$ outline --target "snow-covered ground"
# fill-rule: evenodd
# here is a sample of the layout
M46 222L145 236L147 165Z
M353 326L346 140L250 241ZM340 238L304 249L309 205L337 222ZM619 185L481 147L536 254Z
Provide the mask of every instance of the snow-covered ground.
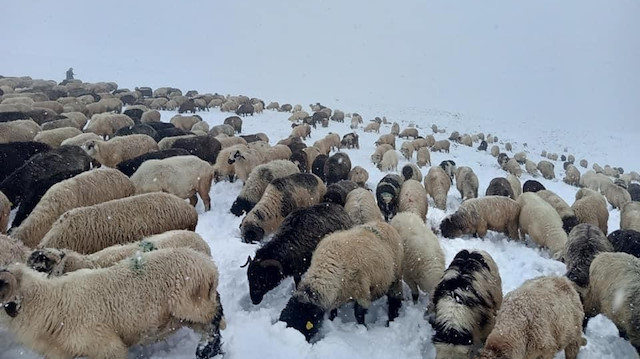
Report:
M222 182L211 186L212 210L205 213L201 201L197 207L200 217L196 231L210 244L214 259L220 271L220 292L228 326L222 333L226 358L435 358L435 352L430 340L432 328L422 317L427 298L422 296L417 306L412 303L407 289L399 318L386 328L386 299L376 300L366 317L367 327L356 325L350 305L341 309L336 321L325 321L316 343L308 344L302 335L276 320L294 288L292 280L287 280L268 294L259 305L252 305L249 297L246 270L239 267L256 251L257 245L241 243L238 229L241 219L229 213L230 206L241 189L241 182ZM399 121L401 129L414 122L422 135L431 133L430 126L434 123L447 130L447 134L437 134L436 139L446 138L451 131L492 133L499 136L500 142L511 141L515 151L526 151L531 160L538 162L541 149L562 153L565 146L578 159L585 158L615 165L620 164L606 155L619 144L616 138L605 138L596 144L592 142L586 129L578 134L571 128L562 133L548 133L523 127L521 123L502 123L445 112L421 110L416 108L382 108L364 107L336 107L349 112L360 112L367 122L375 116L385 115L390 121ZM448 264L460 249L483 249L491 254L499 266L504 294L513 290L526 280L541 275L562 275L565 270L564 264L550 259L548 253L532 244L506 240L504 235L491 232L484 240L471 238L439 239ZM580 350L579 359L637 358L635 351L628 342L620 338L614 325L606 318L599 316L591 320L586 333L588 344ZM474 148L452 144L451 153L431 153L434 166L446 159L453 159L458 165L471 166L479 177L481 195L492 178L506 175L498 166L495 158ZM192 358L198 338L189 329L183 329L164 341L150 346L133 348L128 358ZM288 114L266 111L260 115L244 118L243 133L266 132L273 143L289 134ZM368 185L373 188L384 175L371 164L370 159L378 134L365 133L359 128L361 149L346 150L353 164L363 166L370 174ZM8 333L0 328L0 359L20 358L31 359L39 357L13 341ZM561 162L556 162L556 180L536 179L572 204L577 188L566 185L560 179L563 175ZM459 194L453 185L449 193L447 211L442 211L429 206L428 225L436 228L444 216L455 211L461 201ZM342 123L331 122L328 128L316 128L306 143L310 145L331 131L343 135L350 131L348 122ZM199 114L212 125L221 123L229 114L214 110ZM610 210L609 229L614 230L619 227L619 210ZM167 121L174 113L164 112L162 120ZM380 133L388 133L391 125L383 125ZM524 182L532 177L525 173L520 180ZM407 162L402 159L399 168ZM562 353L555 358L565 358ZM422 168L423 176L428 169Z

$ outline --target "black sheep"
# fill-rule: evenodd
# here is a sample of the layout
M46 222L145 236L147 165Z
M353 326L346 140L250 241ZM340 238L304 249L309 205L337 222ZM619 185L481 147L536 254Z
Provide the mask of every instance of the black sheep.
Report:
M296 210L290 213L284 220L271 240L257 250L254 259L248 258L248 269L247 273L251 300L255 304L259 304L267 292L274 288L286 277L293 276L296 285L310 265L312 254L321 239L333 232L350 229L353 225L352 221L342 206L331 203L322 203L313 206Z
M292 162L297 165L301 173L307 173L308 171L308 158L305 152L301 151L296 151L291 154L289 160Z
M243 122L241 118L237 116L229 116L231 117L227 117L222 124L226 124L232 126L234 130L234 132L239 133L243 132L242 131L242 126Z
M23 196L32 190L33 183L39 180L64 172L76 170L89 170L92 158L86 154L84 150L78 146L61 146L61 147L44 153L40 153L33 156L23 165L17 169L0 184L0 191L4 193L13 205L13 207L18 206Z
M634 256L640 259L640 232L630 229L625 230L617 230L609 234L607 238L612 245L615 252L623 252Z
M324 154L319 154L314 160L312 164L312 173L318 176L321 180L325 181L324 168L326 162L328 158L328 156Z
M630 183L627 188L628 193L629 192L632 201L640 201L640 184L636 183Z
M477 149L480 151L486 151L487 149L488 144L487 143L484 139L480 144Z
M25 163L34 155L50 151L51 147L46 144L38 142L13 142L5 144L0 144L0 163L3 163L0 167L0 183L14 171Z
M188 112L193 113L197 112L196 111L196 107L195 102L193 99L188 99L188 100L184 102L179 106L178 111L180 114Z
M147 153L128 160L123 161L117 164L116 168L129 177L133 175L143 162L152 159L162 159L170 157L187 155L191 154L185 149L179 148L171 148L171 149L156 151Z
M124 136L136 134L144 134L149 136L155 139L157 135L157 131L152 127L147 124L136 124L136 125L124 127L119 129L115 132L114 137L119 136Z
M172 128L165 129L159 130L157 130L157 135L154 139L158 142L159 142L164 138L171 137L182 136L190 134L194 134L193 133L185 131L179 128Z
M8 111L6 112L0 112L0 122L6 122L18 120L26 120L30 119L29 115L21 111Z
M403 178L395 174L388 174L380 180L376 188L376 198L378 206L383 215L384 215L385 221L388 221L397 214L398 200L401 187L404 181Z
M212 136L205 135L203 136L197 136L186 138L182 138L177 140L172 144L171 148L181 148L187 150L189 154L194 155L207 162L214 164L221 149L221 143Z
M139 108L131 108L133 109L128 109L122 112L126 115L128 116L133 120L135 124L140 124L142 115L145 111Z
M491 180L489 185L486 190L485 196L501 196L508 197L515 200L515 195L511 186L507 179L502 177L498 177Z
M324 176L325 182L329 185L337 182L341 180L346 180L351 169L352 165L349 157L346 153L338 152L328 158L324 166Z
M354 148L359 149L359 137L355 132L353 133L349 133L343 136L340 147L349 149Z
M541 190L545 190L546 189L544 185L543 185L539 182L535 180L527 180L523 185L523 193L528 192L537 192Z
M254 108L252 104L242 104L236 111L235 113L239 116L247 116L249 115L253 116L254 112Z
M505 164L509 161L510 158L509 157L506 153L500 153L497 158L497 162L501 168L504 168Z
M255 142L264 140L261 137L256 134L251 134L249 135L240 135L239 137L243 138L247 143Z
M292 152L292 153L295 152L301 151L303 149L307 147L305 143L301 142L301 139L300 142L296 141L292 141L292 143L288 145L288 146Z
M157 131L164 130L168 129L175 128L175 125L171 123L161 122L149 122L145 124L151 127L155 130Z
M348 180L342 180L328 186L324 197L323 202L339 204L339 205L344 206L348 194L355 189L359 188L358 184L352 181Z

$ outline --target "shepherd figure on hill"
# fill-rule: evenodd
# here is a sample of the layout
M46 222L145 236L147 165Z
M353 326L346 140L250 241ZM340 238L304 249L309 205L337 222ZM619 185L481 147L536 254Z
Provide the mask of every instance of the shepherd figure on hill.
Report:
M74 78L73 68L70 67L66 72L66 80L73 80Z

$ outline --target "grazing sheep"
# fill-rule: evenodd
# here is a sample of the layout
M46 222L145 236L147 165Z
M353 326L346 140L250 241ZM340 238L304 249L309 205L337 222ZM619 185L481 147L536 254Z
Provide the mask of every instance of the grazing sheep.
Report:
M120 128L132 126L135 124L133 120L126 115L122 114L100 113L92 116L84 132L91 132L103 137L104 138L109 138Z
M519 218L520 237L523 241L528 233L532 241L541 246L549 249L550 254L555 260L561 256L567 241L567 237L566 233L563 229L563 224L560 216L552 206L535 193L527 192L518 197L517 201L521 208Z
M221 124L223 125L218 125L212 126L208 133L210 135L215 137L221 134L224 134L230 137L234 136L235 132L234 128L230 125L226 124ZM246 141L249 142L251 141Z
M219 330L226 326L217 289L218 271L210 257L186 248L174 248L154 251L124 260L111 267L100 269L73 272L61 277L47 278L23 264L12 264L0 273L0 301L12 309L0 313L2 322L19 341L46 357L65 358L79 357L102 358L126 358L130 346L147 343L163 339L182 326L188 326L203 335L195 354L198 359L210 358L221 353L221 340Z
M514 194L514 199L517 199L522 193L522 186L520 180L515 176L511 174L510 173L507 177L507 181L508 181L511 187Z
M626 230L617 230L609 234L607 238L613 247L613 251L618 252L624 252L632 255L636 257L640 257L640 232L634 230L628 229Z
M597 192L586 188L581 188L576 194L575 201L571 207L580 223L589 223L597 226L601 229L603 233L608 233L608 223L609 213L607 209L607 203L605 198Z
M572 228L580 223L577 218L573 210L563 199L553 192L545 189L535 192L535 193L554 208L562 220L564 230L568 235Z
M126 175L130 177L134 174L141 164L148 160L155 159L162 159L177 156L185 156L190 154L187 150L180 148L171 148L169 149L152 152L147 153L128 160L123 161L117 164L116 168Z
M412 142L406 141L402 143L400 151L404 158L405 157L409 162L413 156L414 150L414 148Z
M537 167L536 163L527 159L525 163L525 168L526 172L535 177L539 176L540 174Z
M631 201L631 197L627 190L617 185L613 184L609 184L605 187L601 189L607 200L612 206L614 208L621 209L624 204Z
M396 148L395 143L395 136L391 134L384 134L386 135L381 135L377 141L375 143L376 146L381 146L379 145L387 144L391 146L394 150Z
M398 211L398 204L401 187L404 181L403 178L395 174L388 174L380 180L376 188L376 195L377 205L384 217L385 221L389 221Z
M264 149L241 145L240 145L230 147L229 155L225 162L229 165L233 165L236 177L244 182L246 182L251 171L257 166L266 162L265 159L266 154ZM226 153L225 151L221 151L216 162L216 167L219 167L218 161L225 160L224 158L220 159L220 154Z
M349 157L346 153L338 152L328 158L324 166L324 177L327 185L337 182L341 180L346 180L351 169L351 162Z
M394 122L391 127L391 131L390 133L396 136L398 136L400 132L399 125L397 122Z
M251 211L250 210L240 224L241 235L244 242L252 242L261 240L264 236L273 233L282 222L287 215L296 209L310 206L319 203L326 192L326 186L318 177L312 174L300 173L276 179L271 182L267 187L262 197Z
M601 313L610 319L616 326L621 336L629 340L639 354L640 352L640 316L636 308L640 307L640 297L636 294L640 288L640 259L626 253L600 253L594 258L589 269L589 283L587 293L583 297L584 308L586 317L589 318Z
M325 154L321 154L317 156L316 157L311 165L311 172L320 178L324 181L325 181L324 172L324 167L329 157Z
M507 142L506 144L505 142L505 150L511 152L512 152L512 147L511 143Z
M379 133L380 125L381 124L376 122L372 122L368 124L364 127L363 131L366 132L372 132Z
M566 183L570 185L577 186L579 185L580 181L580 172L576 167L572 165L568 165L565 171L565 176L563 180Z
M344 135L342 139L340 144L340 148L345 148L350 149L354 148L359 149L359 136L355 133L350 133L345 135Z
M620 229L625 230L631 230L640 231L640 202L630 201L621 206L620 225Z
M324 237L334 232L350 229L353 225L352 221L342 206L329 203L322 203L310 207L298 209L290 213L279 227L272 239L257 250L253 260L250 256L247 261L248 267L247 274L249 285L249 293L253 304L260 304L265 294L277 286L286 277L293 276L295 284L298 284L311 263L312 255L318 244Z
M195 124L202 121L201 117L197 115L185 116L179 114L174 116L170 119L170 123L174 125L177 128L181 129L185 131L190 131Z
M255 110L252 104L248 103L242 103L235 112L237 116L253 116L255 111Z
M324 238L318 245L312 257L310 266L298 286L291 299L281 313L279 320L299 331L309 340L317 333L322 324L324 313L336 309L349 302L354 301L354 313L358 324L364 324L367 310L373 301L387 294L389 306L388 315L389 321L393 321L398 315L402 298L402 274L403 248L401 239L394 228L383 222L373 222L343 231L336 232Z
M0 234L6 234L8 226L12 203L9 200L1 191L0 194Z
M488 146L487 141L483 140L482 140L480 144L477 148L478 151L486 151Z
M473 145L473 140L470 135L466 134L460 138L459 142L464 145L470 147Z
M327 190L323 198L322 202L340 204L338 205L344 206L348 193L355 189L359 188L358 184L352 181L348 180L342 180L327 186Z
M417 158L416 162L417 166L422 167L426 166L427 164L431 167L431 162L429 149L425 147L421 147L417 152Z
M478 197L478 178L471 168L466 166L462 166L457 168L455 177L456 179L456 187L460 193L462 200L465 201L465 200Z
M416 303L419 297L419 289L428 294L430 299L433 299L433 293L444 272L445 266L444 255L437 238L433 232L424 223L423 219L413 213L408 213L404 212L395 216L390 223L397 231L403 241L404 255L402 266L403 279L411 289L413 302Z
M365 187L367 181L369 177L368 173L363 167L359 166L355 166L350 171L347 179L355 182L361 187Z
M433 339L437 359L466 359L470 357L471 351L482 345L494 326L496 316L502 302L502 284L498 267L492 257L485 251L471 251L463 250L458 252L438 283L433 298L433 315L430 322L435 332Z
M223 124L226 124L232 126L234 130L234 132L241 133L242 131L242 126L243 122L241 118L237 116L230 116L232 117L228 117L224 120Z
M290 136L297 137L304 139L311 136L311 127L307 124L303 124L297 126L292 129Z
M613 184L613 181L608 177L602 174L597 174L592 170L586 172L581 176L580 181L580 186L585 187L604 194L605 190L608 185Z
M398 212L410 212L415 214L425 222L428 209L427 194L423 186L418 180L408 179L403 182L399 193L398 204Z
M508 172L508 173L517 177L520 177L522 174L522 170L520 166L516 160L512 158L507 161L504 166L503 169Z
M346 212L352 220L354 224L364 224L371 221L378 221L382 220L380 211L376 204L376 201L371 191L363 188L359 188L350 192L347 196L344 207Z
M269 105L267 105L266 109L270 110L274 110L279 111L280 106L278 102L270 102Z
M632 201L640 201L640 184L636 183L629 183L627 190L629 193Z
M501 196L508 197L514 200L516 199L516 197L510 182L506 178L502 177L498 177L491 180L490 183L485 192L485 196Z
M150 111L145 111L141 116L141 123L160 122L161 120L161 115L159 111L155 110L148 110Z
M596 225L586 224L579 224L573 228L569 234L565 251L563 255L563 260L567 267L566 277L576 284L576 288L581 295L585 294L589 281L589 268L596 255L602 252L611 252L614 250L612 245Z
M420 170L415 164L409 163L404 166L403 167L400 172L405 180L412 179L421 182L423 178L422 174Z
M185 230L173 230L147 237L140 241L127 244L111 246L94 253L84 255L68 249L43 248L33 251L26 262L28 266L37 271L45 273L50 277L57 277L67 273L82 269L96 269L109 267L122 260L140 253L169 248L189 248L208 256L212 254L209 246L200 235L194 232Z
M49 122L44 123L41 127L43 131L64 128L68 127L71 128L81 129L85 126L79 126L78 122L77 122L73 119L64 117L60 119Z
M446 210L447 196L451 183L450 177L447 174L441 167L437 166L435 167L431 167L428 173L424 178L424 186L428 194L433 198L436 207L442 210Z
M507 197L493 195L480 198L475 198L464 201L456 212L450 215L443 220L440 225L440 230L443 236L447 238L454 238L459 237L465 234L471 234L475 236L484 237L489 229L506 234L510 239L518 240L518 231L520 211L520 205L512 199Z
M0 161L2 162L2 166L0 166L0 182L1 182L21 166L25 164L33 155L50 151L51 147L43 143L30 141L26 142L13 142L4 144L0 144Z
M510 159L506 153L500 153L497 158L497 162L499 165L503 170L506 170L506 165L507 163Z
M146 135L131 135L122 137L115 137L108 141L94 140L87 141L82 147L88 155L99 162L104 166L114 168L120 162L131 159L146 153L157 151L159 148L154 139Z
M416 150L417 150L424 147L431 147L436 143L435 139L433 135L428 135L424 138L418 138L412 141L412 144Z
M458 131L453 131L450 135L448 139L448 140L456 142L458 142L460 137L461 137Z
M446 173L449 177L452 185L453 181L455 174L457 170L455 162L451 160L445 160L440 163L440 166Z
M194 208L183 200L171 194L165 193L148 193L109 201L90 206L71 209L60 216L45 235L37 248L67 248L83 254L93 253L110 246L117 244L125 244L140 240L147 236L177 229L186 229L194 231L198 220L198 215Z
M25 263L27 260L31 251L31 249L25 246L23 242L17 239L0 234L0 268L3 268L13 263Z
M398 156L397 152L394 149L389 151L385 152L380 162L377 166L379 170L383 172L387 172L392 171L397 172Z
M334 109L333 115L329 118L333 121L342 122L344 122L345 115L343 111L337 109L335 111Z
M544 185L543 185L539 182L535 180L526 180L524 184L522 190L522 192L537 192L541 190L545 190L546 189Z
M371 156L371 160L373 164L377 165L381 162L384 155L387 151L393 150L392 146L388 144L382 144L377 146L374 152Z
M413 137L414 139L418 138L418 130L415 128L406 128L399 133L398 137L402 138L406 138Z
M221 150L235 145L247 145L247 141L240 137L236 137L235 136L231 137L227 137L223 138L219 137L215 138L220 142L221 146Z
M515 154L513 158L520 164L523 165L526 163L527 159L526 153L524 152L519 152Z
M276 160L255 167L251 172L247 180L240 193L232 205L230 212L237 216L247 213L258 203L270 182L277 178L281 178L292 174L299 173L298 167L290 161L284 160Z
M449 153L450 146L450 142L447 140L439 140L441 141L436 141L434 145L432 146L431 151L436 152L443 152Z
M131 177L131 180L135 186L137 194L156 192L170 193L180 198L190 200L191 205L195 206L197 202L196 194L199 194L204 204L205 211L209 211L211 207L209 194L213 175L213 167L207 162L195 156L189 155L187 156L176 156L163 159L156 159L145 161Z
M119 136L126 136L136 134L144 134L149 136L155 139L158 137L157 131L150 126L146 124L137 124L133 126L125 127L121 128L115 132L114 137Z
M554 168L554 164L550 162L545 160L542 160L538 163L537 168L540 172L544 178L549 180L555 178Z
M13 142L21 142L32 141L35 136L41 131L41 127L35 122L29 119L18 120L7 122L0 122L0 144L3 144Z
M215 164L222 147L221 143L215 138L209 135L204 135L202 136L196 136L176 139L170 147L174 149L178 148L186 150L190 154L195 156L211 164Z
M585 159L581 159L579 163L580 166L584 168L588 168L588 161Z
M578 294L566 277L539 277L526 281L518 288L506 295L496 318L495 326L487 338L485 345L476 358L481 359L492 359L505 358L522 359L553 358L558 351L564 351L566 359L576 359L581 345L586 345L586 340L582 338L581 325L584 315L584 311Z

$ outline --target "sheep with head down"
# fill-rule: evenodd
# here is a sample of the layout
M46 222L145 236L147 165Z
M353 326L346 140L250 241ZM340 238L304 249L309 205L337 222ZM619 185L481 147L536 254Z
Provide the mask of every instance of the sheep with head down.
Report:
M640 232L635 230L627 229L625 230L617 230L609 234L607 238L613 247L613 251L618 252L622 252L630 254L640 259Z
M394 174L388 174L379 181L376 188L376 195L377 205L384 217L385 221L389 221L398 211L398 203L400 191L404 180L401 176Z
M625 230L631 230L640 231L640 202L633 201L629 201L624 204L621 209L620 222L620 229Z
M372 192L363 188L358 188L348 193L346 199L344 209L352 220L354 224L364 224L368 222L382 220L381 212L376 203L376 200Z
M505 234L512 239L518 239L518 233L520 210L520 206L517 202L510 198L501 196L488 196L466 200L462 203L456 212L446 217L440 224L440 230L443 236L447 238L455 238L465 234L476 235L480 237L486 236L488 230L494 230Z
M603 233L608 233L608 225L609 213L606 200L600 193L586 188L581 188L575 195L575 201L571 207L573 210L577 218L579 223L589 223L597 226L601 229Z
M609 184L602 188L601 187L601 191L604 195L610 205L611 204L613 208L621 209L627 202L631 201L631 197L627 190L615 184Z
M424 179L424 186L429 196L433 198L436 207L442 210L446 209L448 191L451 185L450 177L447 174L440 166L431 167Z
M423 186L418 180L409 179L404 181L399 192L398 205L398 212L409 212L415 214L425 222L428 209L427 194Z
M563 182L573 186L578 186L580 182L580 171L574 166L570 164L571 165L568 165L565 171L565 177L563 178Z
M425 147L421 147L417 152L416 158L416 163L418 167L423 167L427 165L431 166L431 162L429 149Z
M355 166L350 171L347 179L356 182L360 187L364 187L369 177L368 173L363 167L359 166Z
M432 146L431 151L436 152L444 152L449 153L450 147L450 142L447 140L439 140L441 141L436 141L434 145Z
M406 141L402 143L400 151L404 158L406 158L409 162L413 156L413 154L415 150L413 145L411 141Z
M549 180L555 178L554 167L553 163L550 162L545 160L541 160L537 165L537 168L540 172L544 178Z
M379 170L383 172L387 172L392 171L397 172L398 156L397 152L394 149L389 151L385 152L380 162L377 166Z
M463 201L469 199L478 197L478 179L476 175L470 167L462 166L457 168L455 177L456 181L456 187L460 193L461 197Z
M346 153L338 152L328 158L324 166L324 176L325 180L328 185L335 183L341 180L346 180L351 169L351 161L349 157Z
M149 152L159 151L158 145L154 139L146 135L141 135L137 134L133 135L120 137L115 137L108 141L92 140L87 141L82 147L88 155L105 166L115 168L117 164L123 161L128 160Z
M546 189L544 185L542 185L539 181L533 180L527 180L523 185L522 192L537 192L541 190L545 190Z
M602 252L612 252L614 248L602 232L596 225L586 224L579 224L573 228L569 234L567 243L562 258L567 267L566 277L574 283L579 294L584 295L587 289L589 282L589 268L596 255Z
M371 156L371 162L376 165L377 165L381 162L384 155L384 154L388 151L394 150L392 146L388 144L382 144L377 146L374 152Z
M568 235L572 228L579 224L578 218L577 218L573 209L559 196L553 192L549 190L540 190L535 193L552 206L556 211L561 218L563 224L563 228Z
M551 256L555 259L560 258L567 241L567 235L563 228L563 224L560 216L552 206L535 193L527 192L518 197L517 202L520 206L519 224L521 240L524 240L527 233L530 236L531 240L540 246L548 248Z
M404 178L405 180L412 179L421 182L423 178L422 174L420 170L416 165L412 163L409 163L402 167L402 168L400 172Z

